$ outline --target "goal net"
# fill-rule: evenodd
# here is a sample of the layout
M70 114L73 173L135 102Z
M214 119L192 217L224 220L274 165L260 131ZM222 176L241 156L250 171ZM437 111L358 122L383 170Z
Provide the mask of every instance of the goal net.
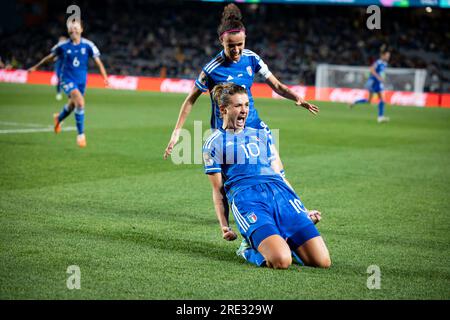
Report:
M369 67L342 65L318 64L316 71L316 99L321 100L324 90L319 89L332 88L340 88L365 89L365 85L370 73ZM425 69L390 68L386 68L385 73L386 77L385 78L384 89L391 91L408 91L418 93L423 93L427 73Z

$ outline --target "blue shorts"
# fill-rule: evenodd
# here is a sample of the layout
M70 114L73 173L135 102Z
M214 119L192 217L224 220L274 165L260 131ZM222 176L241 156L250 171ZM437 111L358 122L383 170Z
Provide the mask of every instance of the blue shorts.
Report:
M70 96L71 91L78 89L82 95L84 95L86 86L86 83L78 83L70 79L61 79L61 86L67 96Z
M367 90L374 93L378 93L383 91L384 89L384 87L383 83L373 78L369 78L365 86Z
M231 206L234 218L243 237L247 239L254 249L257 249L260 243L269 236L277 234L286 240L292 250L296 250L300 246L310 239L321 235L308 216L305 208L300 199L292 189L283 182L273 182L260 184L252 186L237 193L234 197Z

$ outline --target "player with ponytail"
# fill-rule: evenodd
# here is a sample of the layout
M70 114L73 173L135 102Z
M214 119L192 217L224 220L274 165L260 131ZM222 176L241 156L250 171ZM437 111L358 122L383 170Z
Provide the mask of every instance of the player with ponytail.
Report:
M183 103L173 132L164 154L164 158L168 158L179 138L180 132L193 106L198 98L203 92L210 91L212 112L210 123L212 130L221 127L222 121L219 108L212 97L211 92L215 85L219 83L232 82L246 88L249 98L249 113L247 121L247 126L257 129L264 128L270 135L270 129L259 117L258 113L254 106L254 101L252 96L251 89L254 80L254 76L258 73L264 77L267 84L278 94L295 102L296 105L304 108L315 114L320 110L314 105L309 103L278 80L270 71L268 67L258 55L250 50L245 49L246 31L245 27L242 21L242 15L240 9L234 4L229 4L224 9L222 15L221 22L217 30L219 40L223 48L223 50L204 66L191 91ZM277 164L279 172L284 175L283 167L277 153Z
M389 117L384 116L384 108L385 104L383 92L384 91L385 73L385 69L387 68L390 57L390 52L386 45L382 45L380 49L380 56L378 60L376 60L370 68L370 74L366 84L366 88L369 92L368 100L364 98L357 100L350 105L350 108L352 108L356 105L366 103L370 104L372 100L374 93L377 95L379 100L378 105L378 115L377 119L378 123L387 122L389 121Z

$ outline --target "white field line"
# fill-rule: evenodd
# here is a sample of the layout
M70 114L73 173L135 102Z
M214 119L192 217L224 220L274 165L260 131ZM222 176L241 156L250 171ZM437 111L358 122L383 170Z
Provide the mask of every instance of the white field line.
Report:
M55 128L51 127L46 127L48 128L39 128L19 129L12 129L0 130L0 134L5 134L24 133L28 133L47 132L53 132ZM66 127L62 128L62 131L75 131L76 129L76 127Z

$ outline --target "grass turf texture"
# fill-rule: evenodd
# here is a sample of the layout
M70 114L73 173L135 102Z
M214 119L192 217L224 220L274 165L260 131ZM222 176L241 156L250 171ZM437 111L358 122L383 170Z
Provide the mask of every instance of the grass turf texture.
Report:
M450 267L449 183L450 177L450 110L394 107L386 107L391 123L377 124L375 106L359 106L351 111L342 104L320 103L321 111L317 117L294 107L291 102L261 99L256 101L260 115L273 129L280 128L280 151L288 177L307 207L322 210L324 220L318 225L331 251L333 266L328 270L294 266L284 271L257 268L242 261L234 254L241 241L229 242L222 240L212 203L209 183L200 165L175 165L161 158L185 95L89 89L87 93L86 116L87 149L79 149L75 142L76 132L0 134L0 299L35 298L56 299L450 299ZM53 87L0 84L0 129L28 128L12 126L6 122L52 125L51 115L62 108L62 103L55 101ZM193 120L203 120L205 130L209 122L209 97L200 98L185 126L192 129ZM376 264L381 268L381 290L370 290L366 287L368 266ZM78 265L81 270L81 290L67 290L68 265ZM72 115L63 126L75 126Z

